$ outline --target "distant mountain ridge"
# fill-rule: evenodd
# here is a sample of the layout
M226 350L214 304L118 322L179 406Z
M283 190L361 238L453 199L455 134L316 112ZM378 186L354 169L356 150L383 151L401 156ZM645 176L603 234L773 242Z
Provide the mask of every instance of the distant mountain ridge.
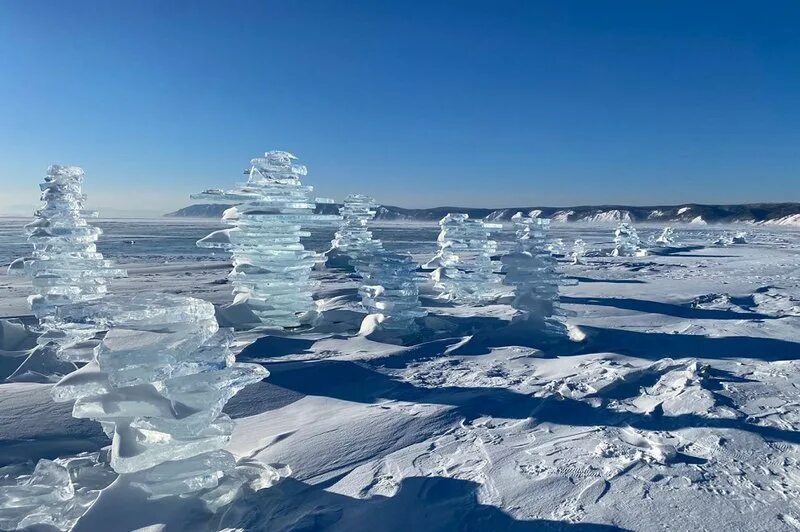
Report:
M618 205L580 206L564 208L550 207L521 207L497 209L479 208L444 207L413 209L385 205L377 208L376 220L438 221L448 213L466 213L472 218L480 218L492 221L508 221L517 211L535 217L539 216L550 218L555 222L616 223L624 221L635 222L668 222L702 224L711 223L758 223L800 226L800 203L758 203L735 205L715 205L687 204L668 206L632 206ZM215 204L199 204L186 207L165 215L171 217L219 217L228 206ZM341 204L320 204L316 210L320 213L337 213Z

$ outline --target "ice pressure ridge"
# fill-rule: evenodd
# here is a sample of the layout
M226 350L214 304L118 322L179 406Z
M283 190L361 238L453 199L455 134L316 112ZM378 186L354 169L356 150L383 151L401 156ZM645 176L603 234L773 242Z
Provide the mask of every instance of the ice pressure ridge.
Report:
M38 321L42 334L39 339L40 348L31 355L12 377L28 380L33 372L45 378L48 371L67 373L75 367L71 364L90 361L101 332L90 324L75 324L58 317L58 307L97 301L106 294L108 279L126 276L126 270L115 267L97 251L96 243L102 232L100 228L89 224L86 220L98 214L84 209L85 196L82 190L84 172L80 167L51 165L40 187L43 206L35 212L35 220L24 227L33 249L31 256L15 260L9 267L9 273L25 275L31 279L34 293L28 299L31 308ZM64 362L59 365L57 358Z
M223 213L223 222L233 227L214 232L197 242L199 247L224 249L232 254L233 269L228 277L233 283L234 304L246 304L263 324L276 327L296 327L313 320L317 309L312 296L319 283L311 278L311 269L323 261L325 256L304 248L301 238L310 236L307 228L313 224L338 220L338 216L314 214L315 204L332 200L312 199L313 187L301 184L301 180L307 173L306 167L297 163L294 155L284 151L268 151L264 156L252 159L248 180L230 191L208 190L191 198L233 205Z
M340 226L331 243L331 248L326 254L328 258L328 266L340 266L355 267L354 261L363 256L368 256L376 252L376 241L368 228L368 224L375 216L378 205L373 198L360 194L351 194L344 199L343 204L339 211L341 218Z
M558 318L571 314L559 307L559 286L571 283L558 273L556 260L547 249L547 233L549 229L550 220L545 218L529 218L519 213L512 218L515 228L516 241L512 250L501 257L502 271L505 275L503 283L513 288L514 294L510 305L518 311L512 321L524 322L544 331L560 335L566 334L566 328Z
M471 219L467 214L449 213L438 222L441 228L437 241L440 249L437 254L426 266L437 268L431 273L435 288L440 292L440 298L474 304L489 301L498 296L497 288L502 281L497 274L500 265L490 257L497 252L497 243L489 238L489 230L503 228L499 225L486 223L481 220Z
M172 495L199 496L213 511L234 499L244 483L256 489L270 485L279 476L274 470L256 463L237 463L233 455L224 448L230 439L234 423L222 410L227 401L247 385L260 381L269 373L258 364L237 363L229 348L232 335L231 329L219 330L212 304L198 299L180 296L139 294L134 296L106 298L102 305L65 307L59 310L75 321L104 319L111 328L97 350L95 359L54 386L51 394L57 402L74 401L73 417L97 420L112 440L110 464L123 478L155 498Z
M643 247L639 236L635 228L627 222L621 222L615 230L615 236L614 240L615 246L611 254L612 256L631 257L646 256L648 251Z

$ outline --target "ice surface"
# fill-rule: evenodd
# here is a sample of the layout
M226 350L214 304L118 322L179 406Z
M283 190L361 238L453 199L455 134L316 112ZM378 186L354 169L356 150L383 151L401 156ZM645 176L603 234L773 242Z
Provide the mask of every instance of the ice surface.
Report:
M324 260L324 255L305 249L300 239L310 234L302 228L316 224L338 220L338 216L313 214L316 203L324 200L311 198L312 187L302 185L300 179L307 174L306 166L296 164L296 156L284 151L269 151L262 157L252 159L248 181L227 192L216 189L193 195L192 198L234 205L223 213L223 221L233 227L215 232L196 242L199 247L224 249L232 253L233 269L229 276L233 284L234 304L246 304L265 325L277 327L297 327L313 319L317 308L311 296L319 284L310 278L312 268Z
M76 326L57 317L57 310L60 306L93 301L101 298L107 293L107 283L110 278L126 276L126 271L115 267L96 250L96 241L102 232L100 228L88 224L85 218L97 216L95 212L84 211L85 196L82 191L84 172L80 167L51 165L41 186L43 206L35 212L35 220L24 227L33 248L31 256L15 260L9 267L9 274L20 274L30 276L35 294L28 299L31 309L39 320L42 333L40 344L55 344L54 348L35 353L35 359L26 361L29 366L35 365L35 373L42 374L45 379L68 372L69 365L57 364L56 357L68 362L85 362L91 359L93 349L97 344L98 329L88 325ZM30 375L32 370L20 368L17 373ZM53 361L48 370L47 361Z
M615 236L614 240L615 246L611 254L613 256L631 257L644 256L647 254L647 250L642 248L640 239L635 228L630 224L626 222L621 222L615 230Z
M490 258L497 252L497 243L489 238L489 229L500 229L502 225L488 224L481 220L469 219L468 214L450 213L439 221L441 231L437 240L439 247L438 253L426 266L436 268L432 273L435 288L439 291L441 298L466 303L479 303L491 301L498 296L497 288L502 280L497 274L500 264Z
M556 269L556 260L547 249L547 233L551 220L544 218L531 218L516 214L512 219L515 225L516 243L511 252L501 257L502 271L505 275L503 283L514 288L514 297L511 304L518 312L514 319L518 321L523 321L560 334L565 334L566 330L555 317L569 315L558 306L560 285L571 284Z
M382 250L369 256L369 260L362 263L356 268L363 277L363 284L359 292L368 315L362 324L361 333L379 336L382 340L400 342L413 337L419 331L415 320L426 315L420 304L418 287L416 281L416 271L418 266L408 254L395 253Z
M376 242L368 228L368 224L375 216L378 205L373 198L359 194L351 194L346 197L339 212L342 219L339 229L335 234L330 250L326 253L328 266L337 266L354 267L353 261L364 255L368 255L377 252Z
M111 327L97 350L95 360L56 384L51 392L56 401L74 401L73 416L100 421L112 438L110 462L112 467L155 497L217 488L220 479L227 474L237 475L235 459L224 448L233 432L233 421L221 411L226 402L244 387L266 377L268 373L261 365L236 363L228 347L232 340L231 330L218 330L213 304L193 298L155 294L141 294L127 297L108 297L101 304L65 306L58 311L77 321L89 316ZM272 472L265 469L265 475L272 476Z

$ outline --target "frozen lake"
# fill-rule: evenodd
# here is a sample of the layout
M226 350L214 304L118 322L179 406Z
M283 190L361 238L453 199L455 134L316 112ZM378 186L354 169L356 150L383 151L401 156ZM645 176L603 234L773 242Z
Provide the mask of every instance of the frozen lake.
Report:
M800 522L800 231L772 227L676 226L676 246L638 259L608 257L614 228L556 224L550 235L568 245L580 237L593 249L582 266L560 260L559 269L578 283L562 289L562 304L575 314L566 321L584 337L580 342L547 346L500 335L512 312L508 305L466 306L440 302L423 283L423 301L432 317L451 328L414 346L400 347L356 337L357 319L334 333L299 332L291 334L238 333L241 360L262 362L272 375L238 394L225 409L237 422L230 451L271 464L289 464L292 477L237 504L224 525L276 530L307 529L358 530L443 529L565 530L580 525L642 530L796 530ZM194 247L195 241L220 226L212 220L102 220L101 252L130 269L129 278L110 284L116 294L147 290L194 295L221 305L230 301L227 257ZM70 418L68 407L50 402L47 384L0 384L0 449L6 464L99 449L108 443L94 422ZM420 263L435 254L438 226L378 225L373 232L391 249L410 251ZM357 282L338 270L315 271L322 284L319 300L326 308L358 314ZM0 317L28 315L26 280L0 274ZM130 513L127 526L190 522L178 503ZM0 261L4 264L28 251L18 219L0 222ZM747 230L747 244L726 246L711 245L720 235ZM316 230L306 245L320 251L327 248L333 230ZM85 530L96 529L108 515L97 509L86 516ZM643 241L660 232L662 226L637 226ZM497 233L502 249L510 243L510 231Z

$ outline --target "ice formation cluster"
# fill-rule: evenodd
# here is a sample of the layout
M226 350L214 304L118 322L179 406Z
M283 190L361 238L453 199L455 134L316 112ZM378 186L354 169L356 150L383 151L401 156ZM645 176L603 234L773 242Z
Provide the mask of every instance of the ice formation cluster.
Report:
M407 254L389 252L382 249L368 257L363 256L355 268L363 278L363 283L359 290L362 299L362 303L368 314L362 323L361 334L368 334L389 342L403 342L414 337L420 330L415 320L427 314L421 307L419 299L419 291L416 281L417 263Z
M90 361L102 331L90 324L74 324L58 316L57 309L63 306L97 301L106 294L108 279L126 276L126 270L115 267L97 251L96 243L102 232L100 228L87 223L87 218L96 217L97 213L84 210L85 195L82 190L84 172L80 167L51 165L40 187L43 206L35 212L35 220L24 227L33 249L31 256L15 260L9 267L9 274L25 275L31 278L34 294L27 298L34 314L38 318L41 335L38 341L41 347L28 358L12 377L30 378L31 373L63 370L64 374L76 368L71 364ZM59 366L58 360L65 362Z
M569 284L556 270L556 260L547 249L547 236L550 220L545 218L533 218L522 216L520 213L511 218L515 226L516 243L511 252L501 257L502 271L505 275L503 283L514 288L514 295L511 304L518 312L514 319L517 323L523 321L549 333L560 335L566 334L566 328L557 317L570 315L558 306L559 286Z
M56 402L74 401L73 416L99 421L111 440L110 466L132 485L143 489L152 498L174 495L198 495L212 511L229 503L245 482L255 488L268 486L279 477L277 472L257 463L237 463L233 455L223 449L231 437L233 422L222 410L227 401L243 388L266 377L268 373L261 365L237 363L229 349L232 333L230 329L219 330L211 303L189 297L141 294L127 297L108 297L101 304L64 307L58 310L73 320L104 321L110 329L97 350L94 360L61 380L51 391Z
M351 194L344 199L343 204L339 211L342 220L331 244L331 248L326 254L328 258L327 265L332 266L338 266L355 267L355 262L361 257L368 257L380 250L379 241L374 239L372 234L368 227L369 222L375 217L378 205L373 198L360 194Z
M642 247L641 241L635 228L627 222L621 222L615 230L615 236L614 240L615 246L612 251L611 255L615 257L637 257L647 255L647 250Z
M489 238L489 229L501 229L502 225L485 223L481 220L469 219L468 214L450 213L439 221L441 229L438 239L439 250L437 254L426 266L437 268L431 273L435 288L440 292L440 298L474 304L492 300L498 296L497 288L501 283L501 279L497 274L500 265L490 257L497 252L497 243Z
M233 205L223 213L223 222L234 227L214 232L197 242L199 247L224 249L231 252L233 265L229 278L233 283L234 304L246 304L262 324L273 327L296 327L312 321L316 315L316 306L312 296L319 283L311 278L311 272L315 265L325 260L323 255L304 248L301 238L309 236L308 227L317 223L338 220L338 216L314 214L316 203L330 203L331 200L310 197L314 187L301 184L301 178L307 174L306 167L297 163L294 155L284 151L268 151L264 156L252 159L248 181L229 191L208 190L191 198Z

